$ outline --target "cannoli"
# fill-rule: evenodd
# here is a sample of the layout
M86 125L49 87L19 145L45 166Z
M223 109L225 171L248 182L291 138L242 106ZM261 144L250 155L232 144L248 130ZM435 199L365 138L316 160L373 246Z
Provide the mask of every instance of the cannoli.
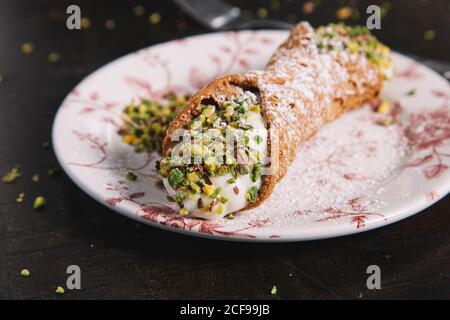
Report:
M341 24L322 27L315 30L305 21L293 27L287 40L279 47L263 71L255 71L225 76L217 79L192 96L170 125L163 142L163 155L158 166L167 192L179 205L181 214L210 219L222 218L236 212L257 207L267 200L294 160L299 145L313 136L320 128L346 111L374 101L378 97L384 80L392 74L392 62L388 48L379 42L364 27L349 27ZM228 136L230 132L239 137L231 141L243 142L229 144Z

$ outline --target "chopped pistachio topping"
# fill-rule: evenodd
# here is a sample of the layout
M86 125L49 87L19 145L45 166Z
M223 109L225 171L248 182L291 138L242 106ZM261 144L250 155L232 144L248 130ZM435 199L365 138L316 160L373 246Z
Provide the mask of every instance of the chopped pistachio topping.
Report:
M326 26L319 27L316 31L318 49L323 52L344 50L352 54L364 54L369 62L377 67L380 73L387 78L390 78L393 62L390 56L390 49L375 38L366 27L360 26L348 26L342 23L338 24L330 24Z
M124 143L128 144L134 147L136 152L151 152L155 151L161 153L162 141L170 123L175 117L177 113L185 104L188 98L187 96L176 96L173 94L167 94L161 102L152 101L144 99L138 103L132 103L125 108L122 115L124 120L124 124L119 131Z
M257 198L257 193L258 191L256 187L254 186L247 191L246 195L246 199L250 202L255 202Z
M47 203L45 198L41 196L40 196L36 198L33 204L33 208L36 210L37 210L41 209L45 207Z
M64 294L65 292L64 288L60 286L58 286L55 291L55 293L59 294L60 295Z
M127 180L130 181L136 181L137 179L137 175L130 171L131 172L127 172L126 177Z
M385 100L378 106L377 111L379 113L386 114L390 111L391 107L391 103L390 102Z
M59 176L61 174L61 170L58 168L52 168L48 169L48 176L53 178Z
M181 208L179 212L181 216L187 216L189 213L189 211L184 208Z
M198 209L207 208L216 212L223 211L228 200L221 195L222 189L215 186L211 183L210 178L228 175L232 176L226 180L227 184L235 184L238 177L248 175L252 182L256 182L260 177L263 170L263 161L265 155L254 147L255 143L259 145L264 141L263 137L256 134L250 120L253 112L259 114L261 110L256 97L252 92L246 90L244 94L233 99L214 104L208 103L200 104L199 113L188 123L187 128L192 143L182 143L177 146L177 158L171 154L162 158L157 166L160 174L177 193L183 196L176 196L176 200L182 207L182 200L203 194L213 200L206 203L205 199L197 203ZM256 199L257 188L255 187L250 199ZM229 143L231 136L235 144ZM239 189L235 189L234 193L239 194Z
M412 89L406 93L408 94L406 95L411 96L415 96L417 93L416 89Z
M271 290L271 294L274 295L276 295L278 291L277 288L277 287L278 286L274 285Z
M9 184L14 183L21 175L19 170L16 166L16 168L14 168L8 173L2 179L4 183Z
M31 273L30 272L28 269L22 269L20 273L21 275L21 276L25 277L29 277Z
M16 202L19 203L19 204L24 202L25 198L25 193L20 193L16 199Z

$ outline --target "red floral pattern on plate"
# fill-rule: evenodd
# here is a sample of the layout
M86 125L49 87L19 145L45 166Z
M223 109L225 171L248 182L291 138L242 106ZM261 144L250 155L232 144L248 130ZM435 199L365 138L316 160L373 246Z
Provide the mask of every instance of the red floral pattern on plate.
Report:
M153 167L156 154L130 156L131 150L114 140L116 130L120 123L120 112L123 106L132 99L140 98L159 99L169 92L191 93L219 75L262 66L276 46L283 40L285 34L278 32L229 32L201 38L191 38L183 39L154 48L143 49L99 71L72 91L64 102L55 126L55 148L65 169L71 172L75 180L84 180L95 187L97 194L108 206L152 224L157 224L173 229L222 238L276 240L318 238L353 232L385 224L391 215L385 213L390 199L382 199L386 204L375 204L376 194L369 195L365 194L350 196L328 206L308 206L288 212L279 212L275 209L268 215L260 215L258 210L240 215L233 220L210 221L180 217L170 203L166 203L162 192L153 186L158 176ZM396 88L393 100L399 100L389 114L402 125L409 142L409 157L402 170L392 180L405 174L426 187L425 200L431 203L449 191L441 186L445 184L450 164L450 117L449 113L450 93L448 84L417 63L396 55L397 70L390 86ZM322 159L317 159L314 180L317 185L338 194L350 186L358 187L369 183L375 178L362 169L346 163L357 153L369 161L378 159L382 150L380 142L375 141L366 127L375 125L380 118L380 114L363 114L364 119L357 119L359 127L352 131L349 143L330 148ZM138 182L129 182L122 178L126 170L138 173ZM326 142L320 136L302 147L304 151ZM418 88L418 97L409 97L406 102L402 96L413 87ZM314 234L314 225L327 227L323 234ZM182 67L178 62L180 49L185 55ZM379 186L389 188L391 182L387 181ZM391 138L401 140L393 130ZM200 54L189 54L190 50L194 50ZM340 133L333 136L339 140Z

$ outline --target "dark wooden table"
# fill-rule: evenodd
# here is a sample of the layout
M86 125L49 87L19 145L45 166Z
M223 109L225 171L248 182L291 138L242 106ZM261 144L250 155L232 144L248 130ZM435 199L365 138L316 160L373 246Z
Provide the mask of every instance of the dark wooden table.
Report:
M206 240L181 235L138 224L100 205L83 192L65 175L54 178L47 177L46 170L57 165L53 152L42 147L42 143L50 141L53 117L62 99L82 78L102 65L126 53L151 44L207 31L185 16L170 1L64 1L60 0L22 1L1 0L0 7L0 168L1 176L17 164L21 165L22 177L12 185L0 184L0 299L143 298L147 299L262 298L288 299L347 298L363 299L394 298L450 298L450 201L448 197L420 214L390 226L358 235L320 241L284 244L251 244ZM395 49L427 58L447 60L450 55L449 31L450 9L447 1L392 1L392 6L385 19L379 36ZM310 19L315 25L333 20L337 6L328 1L308 16L302 13L302 1L233 1L254 12L260 7L266 7L271 17L287 19ZM90 18L90 27L79 31L68 31L65 26L65 8L72 3L80 4L83 16ZM67 291L62 297L55 294L55 286L65 286L67 265L80 265L82 272L82 290ZM373 264L380 265L382 273L382 290L366 289L366 267ZM47 197L49 207L37 213L32 208L33 198L40 195ZM150 25L148 16L155 12L161 13L161 23ZM20 48L26 41L33 44L33 52L25 55ZM145 8L144 16L136 16L132 8L141 3ZM450 69L444 61L433 65L441 72ZM116 27L109 31L104 24L106 19L113 19ZM352 2L360 8L362 19L367 1ZM19 204L15 200L20 192L26 193L25 203ZM47 57L53 51L61 58L52 64ZM426 30L435 30L434 39L424 40ZM24 268L30 269L31 276L25 279L19 273ZM270 293L273 284L278 286L278 293L274 298ZM31 181L34 174L40 174L40 182Z

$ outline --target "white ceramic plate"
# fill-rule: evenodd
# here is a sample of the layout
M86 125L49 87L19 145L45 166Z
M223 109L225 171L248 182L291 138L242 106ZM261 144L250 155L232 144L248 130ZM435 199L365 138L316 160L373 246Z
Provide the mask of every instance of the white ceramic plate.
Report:
M74 182L95 199L114 210L139 221L173 231L212 238L245 241L295 241L334 237L377 228L405 218L421 211L446 195L450 189L450 94L448 83L431 70L399 54L394 54L396 72L394 78L385 87L383 97L393 102L395 125L385 126L378 124L385 116L375 113L368 107L349 112L323 129L315 138L301 146L296 162L291 166L287 175L277 186L270 199L258 208L238 215L234 220L206 221L179 217L166 199L165 193L155 186L157 175L154 169L155 155L135 154L131 148L123 144L116 133L121 111L127 103L140 97L157 99L167 92L188 93L193 92L219 75L263 67L271 54L288 34L279 31L217 33L178 40L140 50L110 63L85 79L67 96L56 117L53 130L54 147L61 165ZM130 169L138 175L137 182L129 182L123 177Z

